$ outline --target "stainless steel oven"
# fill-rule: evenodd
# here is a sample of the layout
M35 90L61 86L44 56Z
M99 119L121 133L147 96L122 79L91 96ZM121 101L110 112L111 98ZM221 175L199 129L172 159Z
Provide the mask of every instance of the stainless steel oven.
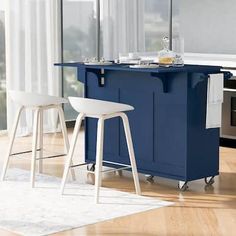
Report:
M221 138L231 139L235 139L236 141L236 77L232 77L232 79L225 81L224 90L224 100L222 108L222 121L221 134Z

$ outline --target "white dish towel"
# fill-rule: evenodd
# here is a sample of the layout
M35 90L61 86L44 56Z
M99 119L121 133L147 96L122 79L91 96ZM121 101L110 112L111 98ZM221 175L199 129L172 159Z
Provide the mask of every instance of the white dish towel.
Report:
M223 89L224 83L223 85L224 80L223 73L218 73L220 74L211 74L209 78L208 79L207 100L206 122L206 129L213 128L217 128L221 127L222 108L223 98Z

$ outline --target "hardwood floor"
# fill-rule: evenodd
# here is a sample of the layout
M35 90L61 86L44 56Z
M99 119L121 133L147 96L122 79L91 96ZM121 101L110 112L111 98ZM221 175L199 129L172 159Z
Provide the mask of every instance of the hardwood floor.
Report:
M220 148L220 176L215 178L215 184L211 187L206 188L203 180L196 181L189 183L189 190L185 192L179 192L176 181L164 179L157 177L152 184L145 181L145 177L141 174L141 186L143 195L158 198L175 202L173 206L157 209L96 224L68 231L55 234L54 236L71 236L116 235L143 236L160 235L183 236L194 235L198 236L205 235L223 235L230 236L236 235L235 231L236 223L236 149L224 148ZM111 174L107 174L103 179L103 186L112 188L116 188L120 190L134 192L134 185L130 174L125 172L122 176ZM57 176L62 176L64 158L57 158L48 160L44 162L44 173ZM61 134L45 135L45 148L49 153L56 149L58 153L63 151L63 142ZM30 148L31 137L17 139L15 147L16 152L20 148L25 150ZM11 166L27 169L30 169L30 160L25 160L18 158L14 158L11 162ZM83 158L83 133L81 132L76 152L78 160ZM0 136L1 164L8 141L7 136ZM0 230L0 235L11 236L15 234ZM82 173L76 170L78 176Z

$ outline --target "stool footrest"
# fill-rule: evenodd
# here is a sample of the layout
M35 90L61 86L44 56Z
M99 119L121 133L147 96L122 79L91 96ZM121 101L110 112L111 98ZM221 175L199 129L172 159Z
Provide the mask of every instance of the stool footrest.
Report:
M36 160L41 160L46 159L59 157L68 155L66 154L58 154L56 155L48 156L40 158L36 158ZM15 156L23 154L31 153L32 151L33 150L29 150L27 151L19 152L11 154L10 156ZM41 151L41 149L37 149L36 151Z
M106 170L101 171L102 173L106 173L111 172L122 170L130 169L132 168L131 165L128 165L114 162L106 161L102 161L105 163L111 164L115 165L122 166L121 168L114 168ZM70 168L73 168L82 166L92 164L90 163L80 163L82 164L71 165ZM91 173L95 174L95 172L93 171L83 170L89 173ZM94 162L93 164L95 164Z
M79 166L89 165L91 163L80 163L82 164L71 165L70 168L81 167Z
M48 156L40 158L36 158L36 160L40 160L47 159L55 158L63 156L66 156L68 154L60 154L56 155Z
M115 168L110 169L102 171L100 172L104 173L107 173L121 170L131 169L133 167L129 166L125 166L127 167Z
M124 164L120 163L114 162L103 160L103 163L111 164L115 165L122 166L130 167L131 165Z
M31 150L27 150L29 151L24 151L10 154L10 156L14 156L24 154L30 153L33 151ZM38 149L35 151L39 151L42 149Z

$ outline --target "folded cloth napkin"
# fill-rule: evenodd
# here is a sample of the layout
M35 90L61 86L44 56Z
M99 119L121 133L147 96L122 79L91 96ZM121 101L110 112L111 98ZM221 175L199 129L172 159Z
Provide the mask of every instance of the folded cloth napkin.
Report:
M222 106L223 100L223 85L224 77L223 73L219 73L221 74L211 74L209 78L208 79L207 100L206 120L206 129L213 128L217 128L221 127Z

